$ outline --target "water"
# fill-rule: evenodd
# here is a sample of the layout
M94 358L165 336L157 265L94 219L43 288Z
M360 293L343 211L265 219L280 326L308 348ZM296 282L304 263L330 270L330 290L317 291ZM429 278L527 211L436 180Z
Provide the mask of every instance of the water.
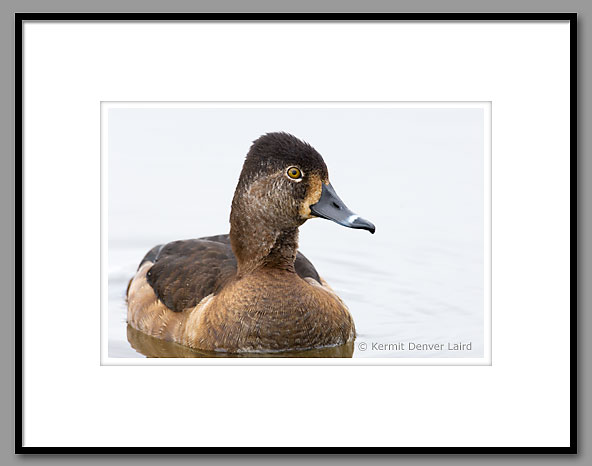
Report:
M309 220L300 228L300 249L348 306L356 324L357 338L350 347L310 353L308 357L401 358L483 358L484 348L483 131L482 113L474 109L325 109L321 112L269 109L214 110L196 109L117 109L109 118L109 133L108 352L110 357L209 357L213 356L150 338L126 328L125 289L143 255L154 245L181 239L227 233L230 202L245 154L252 139L265 132L278 129L278 125L313 144L325 158L334 188L350 209L375 223L377 234L348 229L322 219ZM224 139L216 131L221 127L238 128L236 138ZM337 127L325 124L319 132L318 122L338 121ZM343 142L343 134L356 134L356 139ZM380 127L391 127L391 132L380 132ZM360 121L372 121L372 125L360 125Z
M483 326L482 289L477 280L468 280L475 269L483 266L465 246L454 241L436 246L431 238L413 238L403 243L376 236L360 240L359 235L366 232L348 230L352 238L339 234L328 236L326 244L302 250L315 265L321 275L347 304L356 324L357 336L353 357L481 357L483 353ZM152 244L143 248L122 244L115 244L110 248L109 301L109 356L114 357L142 357L129 342L125 319L126 315L125 292L129 279L133 276L139 261ZM444 350L409 351L410 342L425 343L472 342L472 350L459 352ZM404 352L393 347L398 343L407 343ZM381 344L391 344L391 348L371 350ZM365 351L359 350L361 341L368 343ZM384 256L385 250L393 261L386 263ZM305 234L301 234L303 243L307 243ZM327 222L331 228L341 228Z

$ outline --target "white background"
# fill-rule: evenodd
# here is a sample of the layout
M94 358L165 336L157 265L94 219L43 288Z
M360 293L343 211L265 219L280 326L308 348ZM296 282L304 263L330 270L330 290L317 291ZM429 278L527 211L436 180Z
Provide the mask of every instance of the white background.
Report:
M49 23L27 23L24 38L25 131L24 188L24 372L24 446L291 445L346 446L568 446L569 434L569 23L275 23L175 23ZM493 102L493 366L485 367L100 367L100 194L100 100L153 100L348 101L448 100Z

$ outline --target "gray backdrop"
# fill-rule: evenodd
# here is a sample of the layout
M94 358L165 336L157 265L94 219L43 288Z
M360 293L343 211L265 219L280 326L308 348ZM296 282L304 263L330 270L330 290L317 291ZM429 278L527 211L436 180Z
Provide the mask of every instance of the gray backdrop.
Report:
M1 136L0 200L4 213L0 228L2 236L2 260L0 285L8 303L4 311L7 319L1 327L0 350L6 375L1 378L0 385L3 403L1 421L1 465L21 463L77 464L82 461L98 464L159 464L163 462L178 464L248 464L277 464L280 460L288 464L357 464L361 462L376 464L405 463L474 464L475 456L392 456L376 455L369 459L354 455L314 457L310 455L281 457L246 455L237 456L187 455L170 457L158 455L128 456L36 455L14 456L14 311L15 270L14 227L15 212L14 169L14 12L158 12L162 11L185 12L441 12L577 12L579 16L578 24L579 136L578 179L579 187L579 238L589 237L591 233L590 197L591 189L583 183L592 179L592 164L589 159L590 133L585 134L584 129L591 127L588 118L592 105L584 83L592 83L590 50L589 19L592 14L592 3L585 0L500 0L488 3L471 0L449 0L445 4L440 0L404 0L395 2L387 0L303 0L297 1L251 0L248 4L243 0L105 0L99 1L54 0L50 3L45 0L5 0L0 3L0 47L3 63L0 69L2 88L0 104ZM579 354L579 455L575 457L567 455L553 455L530 457L505 455L478 458L487 464L558 464L567 463L590 464L590 446L584 442L590 435L591 409L585 395L592 391L590 362L583 360L590 355L591 343L583 337L592 333L590 315L583 310L591 308L591 290L580 287L578 324ZM586 283L591 260L589 246L579 239L578 259L579 284Z

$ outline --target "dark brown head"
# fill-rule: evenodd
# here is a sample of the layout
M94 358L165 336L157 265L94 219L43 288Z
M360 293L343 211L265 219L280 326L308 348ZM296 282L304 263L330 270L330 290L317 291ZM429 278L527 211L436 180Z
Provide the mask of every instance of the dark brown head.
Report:
M330 184L327 167L321 155L310 145L289 134L281 132L267 134L255 140L246 157L233 200L231 219L240 212L242 217L247 211L263 220L275 224L280 230L298 227L308 219L316 217L327 218L348 227L366 229L374 233L374 226L351 212L339 198Z
M374 225L351 212L339 198L331 186L327 168L320 154L310 145L287 133L268 133L255 140L246 157L232 203L231 220L231 239L234 235L233 247L237 246L238 236L256 232L257 236L274 242L284 234L294 231L308 219L316 217L327 218L347 227L365 229L374 233ZM240 242L246 247L254 248L254 242L243 238Z

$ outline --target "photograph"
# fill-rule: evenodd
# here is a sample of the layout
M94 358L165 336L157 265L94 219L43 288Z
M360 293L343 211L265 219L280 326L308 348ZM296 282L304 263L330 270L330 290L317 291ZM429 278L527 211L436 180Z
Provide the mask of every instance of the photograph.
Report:
M490 324L489 285L489 137L490 107L488 102L444 103L232 103L206 103L102 102L103 201L106 207L108 291L108 360L123 358L349 358L414 363L426 362L488 364Z

